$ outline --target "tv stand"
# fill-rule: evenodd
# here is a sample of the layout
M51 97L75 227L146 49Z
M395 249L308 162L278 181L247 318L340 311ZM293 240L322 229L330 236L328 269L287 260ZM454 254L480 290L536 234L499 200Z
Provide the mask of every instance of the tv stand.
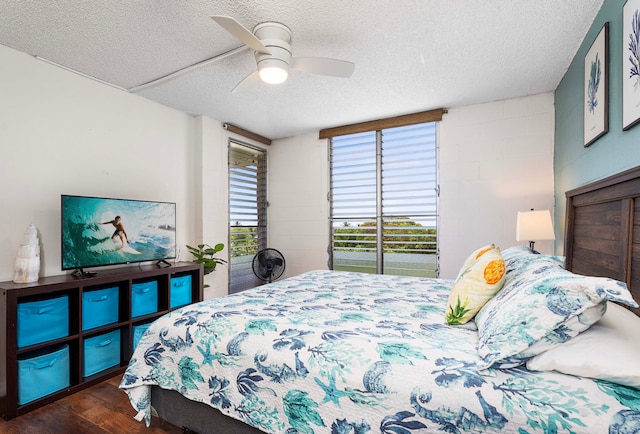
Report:
M152 264L100 270L99 274L91 278L83 279L88 275L83 269L75 270L74 275L67 274L55 276L41 277L37 282L22 284L11 282L0 282L0 417L8 420L103 381L125 371L133 352L134 337L136 330L179 307L172 300L172 281L187 278L191 286L183 286L190 294L192 303L203 301L203 265L191 262L179 262L160 268ZM64 345L68 346L70 386L24 404L18 404L18 361L52 353ZM18 308L22 303L68 296L68 335L60 338L23 347L18 347L17 330ZM117 365L86 377L82 373L85 362L84 343L89 339L111 332L118 332L120 336L120 348ZM89 292L101 290L115 287L118 293L117 322L88 329L83 328L83 295ZM152 281L157 288L157 304L154 312L134 317L134 300L132 295L134 288Z
M97 272L84 271L82 268L78 268L71 273L71 275L78 278L93 277L97 275Z
M156 262L156 266L159 268L162 268L171 267L171 263L170 263L164 259L163 259Z

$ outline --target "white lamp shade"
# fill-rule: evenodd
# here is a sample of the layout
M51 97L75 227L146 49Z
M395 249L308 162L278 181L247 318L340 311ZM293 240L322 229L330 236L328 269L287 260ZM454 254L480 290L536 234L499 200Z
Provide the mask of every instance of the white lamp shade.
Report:
M288 71L279 65L262 65L259 69L259 75L262 80L267 83L272 84L279 84L283 82L287 79L288 75Z
M518 212L517 220L516 241L522 241L555 240L554 230L549 209L548 210L534 211Z

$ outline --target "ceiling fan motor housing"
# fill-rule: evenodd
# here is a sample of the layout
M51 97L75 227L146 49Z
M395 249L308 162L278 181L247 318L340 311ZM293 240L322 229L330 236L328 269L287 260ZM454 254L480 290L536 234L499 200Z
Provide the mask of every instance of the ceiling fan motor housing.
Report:
M279 68L287 71L291 63L291 32L289 28L282 24L273 22L267 22L257 25L254 29L254 35L269 49L270 54L255 52L255 57L258 69L260 70L271 67Z
M292 32L287 26L277 22L266 22L258 24L251 32L232 17L215 15L211 18L238 40L254 51L257 70L248 75L233 88L232 93L256 84L260 80L269 84L280 84L287 80L289 73L289 69L293 69L308 73L347 78L353 74L355 64L351 62L336 59L315 57L292 57Z

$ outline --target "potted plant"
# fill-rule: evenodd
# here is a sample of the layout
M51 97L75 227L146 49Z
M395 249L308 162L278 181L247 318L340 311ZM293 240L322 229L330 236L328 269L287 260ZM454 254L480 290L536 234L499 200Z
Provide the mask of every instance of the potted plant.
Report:
M214 256L225 248L223 243L219 243L212 247L207 244L200 244L196 247L186 245L187 248L195 258L193 262L204 264L204 276L214 271L218 264L227 264L226 260ZM210 285L204 285L207 287Z

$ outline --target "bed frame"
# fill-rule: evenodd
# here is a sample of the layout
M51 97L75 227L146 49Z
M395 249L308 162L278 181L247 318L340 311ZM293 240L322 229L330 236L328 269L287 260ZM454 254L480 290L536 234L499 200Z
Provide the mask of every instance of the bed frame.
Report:
M578 274L601 276L608 277L625 282L636 300L640 300L640 166L567 192L567 213L564 249L567 269ZM219 411L204 404L186 400L178 392L165 390L154 386L152 390L152 404L160 417L177 426L182 427L185 432L239 434L257 434L262 432L241 422L224 415ZM640 309L632 309L636 315L640 315Z
M578 274L608 277L625 282L636 300L640 300L640 166L567 192L565 244L566 269ZM631 309L635 314L640 316L640 309Z
M203 403L188 400L176 391L163 389L157 386L152 386L152 405L159 417L182 429L184 433L192 433L205 434L209 433L230 434L263 434L263 432L236 419L226 416L218 410ZM151 424L155 423L152 418Z

